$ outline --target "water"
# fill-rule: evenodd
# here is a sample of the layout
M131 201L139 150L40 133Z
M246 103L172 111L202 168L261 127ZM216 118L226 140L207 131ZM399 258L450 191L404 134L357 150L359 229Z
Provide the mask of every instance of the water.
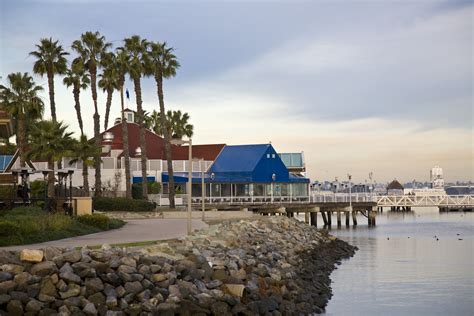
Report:
M366 217L358 217L359 226L339 229L335 228L333 223L332 234L360 248L354 257L344 262L331 274L333 292L333 296L326 309L328 315L448 315L474 315L474 213L468 212L440 213L437 208L420 208L408 213L385 212L377 215L377 227L368 228ZM317 223L323 223L320 217Z

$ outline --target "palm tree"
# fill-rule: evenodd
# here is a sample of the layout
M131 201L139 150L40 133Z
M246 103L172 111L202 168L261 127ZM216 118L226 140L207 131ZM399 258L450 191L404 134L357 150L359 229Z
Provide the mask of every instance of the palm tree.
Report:
M190 139L193 135L193 131L194 127L189 122L190 117L188 113L182 113L180 110L176 111L168 110L166 113L166 125L168 130L168 134L175 138L182 139L185 135ZM154 110L145 120L145 121L149 122L149 128L153 130L157 135L163 136L163 130L162 126L160 113Z
M50 171L48 175L48 197L52 199L55 195L54 186L54 162L60 160L65 156L71 156L73 149L73 139L71 138L72 132L67 132L68 126L61 122L45 120L37 123L34 126L29 137L30 142L27 156L30 159L46 160Z
M96 146L95 139L88 140L87 135L81 135L78 141L74 141L74 148L72 156L74 158L68 163L71 165L77 162L82 162L83 189L88 195L90 190L89 188L88 174L88 168L93 165L93 160L89 159L101 153L101 148Z
M145 137L144 115L142 105L141 80L142 76L146 76L150 74L150 64L149 64L147 51L149 44L145 39L141 39L137 34L131 37L124 39L124 46L120 50L125 52L129 57L129 63L127 68L127 72L134 84L135 95L136 97L138 122L140 130L139 137L141 153L142 183L142 195L145 200L148 196L147 192L147 157Z
M180 65L176 57L173 53L174 49L166 46L168 45L165 43L152 43L150 46L149 56L154 78L156 83L159 102L161 119L161 125L165 142L165 151L167 162L169 181L169 192L170 208L175 208L175 203L174 199L175 193L173 173L171 151L171 143L170 145L171 136L168 131L166 123L163 86L163 79L172 77L176 75L176 71Z
M21 73L12 73L8 75L9 87L0 85L0 102L13 118L14 122L17 139L17 143L19 150L21 167L26 167L26 155L27 133L28 122L42 117L44 109L44 104L38 93L44 89L40 86L38 86L34 83L33 78L26 73Z
M86 32L81 35L81 39L73 42L72 47L79 55L78 59L84 64L90 76L92 97L94 105L94 136L97 146L101 146L100 131L100 119L97 101L97 68L100 67L100 62L102 57L111 45L105 41L105 37L101 36L99 32ZM101 196L101 162L100 155L96 155L94 160L95 174L95 196Z
M115 61L117 77L117 87L120 93L121 107L121 120L122 130L123 152L125 172L126 184L126 198L132 198L131 187L130 157L129 150L128 133L128 129L126 120L124 114L125 107L124 102L124 93L125 75L126 75L129 63L129 55L122 50L118 50L116 54L116 59Z
M109 117L113 94L114 90L118 89L118 78L116 64L116 58L114 53L109 52L104 55L101 62L104 69L102 74L100 75L101 79L99 80L98 85L103 91L107 93L106 106L105 118L104 123L104 129L107 130Z
M83 136L83 124L81 112L80 101L80 93L81 89L85 90L88 86L90 82L89 76L85 73L84 65L79 61L81 60L76 60L76 62L72 64L70 69L67 70L66 75L63 80L63 83L68 87L73 86L73 92L75 103L75 108L78 122L81 133Z
M29 53L29 55L36 57L36 60L33 67L33 73L41 75L39 76L47 75L48 80L49 96L50 100L51 114L53 121L57 120L56 114L54 84L54 75L59 74L61 75L66 73L67 67L67 61L65 56L69 55L57 41L53 41L52 38L44 38L40 40L40 44L36 44L37 50Z

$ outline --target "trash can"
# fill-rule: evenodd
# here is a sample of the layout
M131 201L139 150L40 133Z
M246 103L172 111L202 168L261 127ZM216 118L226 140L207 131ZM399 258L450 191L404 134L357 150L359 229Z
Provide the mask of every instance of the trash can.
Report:
M74 197L73 200L73 212L74 216L88 215L92 214L92 198L90 197Z

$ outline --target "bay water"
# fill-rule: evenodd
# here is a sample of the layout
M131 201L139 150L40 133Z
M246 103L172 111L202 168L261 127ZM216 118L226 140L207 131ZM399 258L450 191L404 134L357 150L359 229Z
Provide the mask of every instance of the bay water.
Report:
M338 229L334 224L335 218L330 233L359 248L354 257L344 261L331 275L333 295L326 309L326 315L474 315L474 212L439 212L438 208L416 208L411 212L394 212L386 211L377 214L377 226L368 228L366 217L358 216L359 226L342 227ZM320 216L317 223L323 223Z

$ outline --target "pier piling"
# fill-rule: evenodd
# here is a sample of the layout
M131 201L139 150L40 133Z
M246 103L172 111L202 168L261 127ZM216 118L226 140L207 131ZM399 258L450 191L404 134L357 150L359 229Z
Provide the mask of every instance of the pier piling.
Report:
M352 211L352 214L353 226L357 226L357 222L356 211Z
M350 214L347 210L345 213L345 223L348 228L350 225Z
M341 212L339 211L337 211L337 227L340 228L341 226Z

